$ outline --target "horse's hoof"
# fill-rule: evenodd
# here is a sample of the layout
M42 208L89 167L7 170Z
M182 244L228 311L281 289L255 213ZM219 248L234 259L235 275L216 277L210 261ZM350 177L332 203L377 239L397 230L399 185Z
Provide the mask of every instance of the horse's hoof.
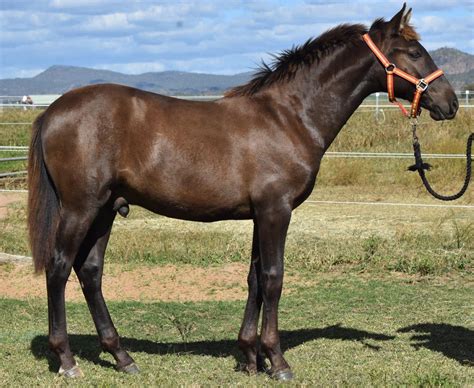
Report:
M287 370L283 370L273 373L271 376L272 378L279 381L289 381L293 380L294 375L290 369L285 369Z
M77 364L71 368L66 370L61 366L58 373L62 376L68 378L76 378L83 377L84 375L82 371Z
M130 374L138 374L140 371L137 365L133 362L131 364L121 367L117 367L118 370L125 373Z

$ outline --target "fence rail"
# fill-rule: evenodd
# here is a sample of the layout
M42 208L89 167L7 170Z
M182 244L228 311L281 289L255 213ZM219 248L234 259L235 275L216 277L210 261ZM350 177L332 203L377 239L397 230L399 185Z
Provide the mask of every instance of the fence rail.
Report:
M0 178L4 178L8 177L24 175L27 174L27 171L15 171L17 172L12 172L0 173Z
M0 146L0 151L28 151L29 147L27 146Z
M61 96L59 95L37 95L33 97L33 101L40 101L40 103L26 104L22 104L20 101L23 96L0 96L0 108L5 107L22 108L26 109L31 108L40 108L47 107L55 100ZM366 108L381 109L390 109L397 108L397 106L385 103L387 100L387 94L382 92L377 92L367 97L361 106ZM474 107L474 91L468 90L462 91L460 90L455 92L459 99L461 108L470 108ZM170 96L180 99L202 101L210 101L222 98L224 95L194 95L192 96Z
M0 162L5 162L18 161L27 160L27 157L22 156L20 157L12 157L0 158Z

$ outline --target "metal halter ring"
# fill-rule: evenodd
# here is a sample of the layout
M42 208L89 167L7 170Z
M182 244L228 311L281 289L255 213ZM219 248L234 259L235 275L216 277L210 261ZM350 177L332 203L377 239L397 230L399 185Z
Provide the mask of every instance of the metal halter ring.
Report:
M386 73L388 74L392 74L396 68L396 65L393 63L389 63L385 68Z
M428 84L424 79L420 79L417 84L416 87L418 89L422 91L423 92L428 88Z

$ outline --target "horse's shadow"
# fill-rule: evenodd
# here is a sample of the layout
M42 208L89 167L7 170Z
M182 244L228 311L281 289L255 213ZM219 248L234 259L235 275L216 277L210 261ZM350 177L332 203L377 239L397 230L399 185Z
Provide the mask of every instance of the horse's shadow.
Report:
M415 334L410 338L413 348L417 349L424 347L432 351L439 352L463 365L474 366L474 331L464 327L446 324L422 323L401 328L396 332L403 333L415 332L421 334ZM186 354L220 357L233 356L238 363L244 362L235 340L209 340L190 342L155 342L150 340L122 337L121 341L122 347L134 353L139 352L160 355L181 353ZM281 347L284 352L309 341L325 338L329 339L360 342L364 346L375 351L380 349L380 345L368 344L366 340L381 341L393 340L395 336L387 335L350 328L345 328L339 324L323 328L303 329L280 332L281 340ZM99 365L113 368L113 364L99 357L101 352L96 335L73 334L69 336L71 346L74 352L82 358ZM59 367L57 359L48 349L48 341L47 336L36 336L31 343L31 350L36 359L47 359L51 371L57 371Z
M474 366L474 331L464 327L440 323L422 323L405 327L398 330L399 333L420 333L412 335L411 340L413 341L412 346L416 349L423 347L433 351L440 352L445 356L455 360L462 365Z
M208 340L192 342L155 342L150 340L122 337L121 342L122 347L134 353L141 352L160 355L181 353L217 357L224 357L233 356L238 364L244 362L235 340ZM364 346L376 351L380 349L379 345L368 344L365 340L386 341L395 337L351 328L344 328L339 324L324 328L304 329L280 332L281 342L281 347L284 352L309 341L323 338L348 341L358 341ZM71 349L80 357L96 364L107 367L114 367L111 363L100 358L101 351L98 345L98 338L94 335L73 334L69 336ZM48 341L47 336L36 336L31 343L31 350L36 359L47 359L50 371L57 371L59 367L57 359L48 349Z

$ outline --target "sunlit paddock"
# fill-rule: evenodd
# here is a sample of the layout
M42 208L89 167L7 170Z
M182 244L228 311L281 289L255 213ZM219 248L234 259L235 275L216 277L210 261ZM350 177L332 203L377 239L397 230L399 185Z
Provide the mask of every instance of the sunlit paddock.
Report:
M326 157L323 162L315 189L309 200L294 212L289 230L285 262L287 270L280 322L283 347L290 362L295 365L296 382L306 384L349 384L468 385L473 383L473 321L469 303L472 289L474 231L471 208L453 207L423 207L415 204L444 205L429 198L415 174L406 172L410 159L355 159ZM81 364L88 372L83 384L98 384L105 379L116 385L145 384L189 384L210 379L218 383L249 383L248 376L232 370L243 362L235 342L246 292L246 275L250 251L252 224L246 221L204 224L168 219L132 206L129 218L116 218L106 257L104 288L124 344L141 366L142 372L138 377L117 375L107 354L100 354L93 327L76 278L72 278L68 286L68 313L71 344ZM2 283L2 308L11 312L1 326L2 358L16 365L36 365L35 369L57 371L58 365L47 349L47 324L44 279L32 275L31 266L0 265ZM410 152L409 132L398 113L388 112L388 123L376 124L372 112L358 112L352 117L330 151ZM421 132L424 149L431 153L463 153L466 134L472 119L470 112L460 111L455 121L438 124L426 120ZM25 194L18 193L20 201L9 205L1 223L0 251L29 256L25 225ZM434 160L435 170L429 173L439 191L455 191L461 183L464 162L460 160ZM1 380L11 384L50 383L50 375L44 374L38 379L33 370L20 376L4 366L2 361L0 369ZM11 126L9 145L27 145L28 126ZM2 119L31 120L37 112L16 112L14 117ZM450 205L472 206L472 188L464 198ZM23 180L3 181L4 187L24 188ZM312 201L367 202L380 204L332 204ZM270 383L267 377L259 374L252 383ZM124 279L129 281L126 288L117 288ZM177 285L183 285L183 292L176 292ZM379 205L384 202L406 205ZM293 315L295 306L303 306Z

